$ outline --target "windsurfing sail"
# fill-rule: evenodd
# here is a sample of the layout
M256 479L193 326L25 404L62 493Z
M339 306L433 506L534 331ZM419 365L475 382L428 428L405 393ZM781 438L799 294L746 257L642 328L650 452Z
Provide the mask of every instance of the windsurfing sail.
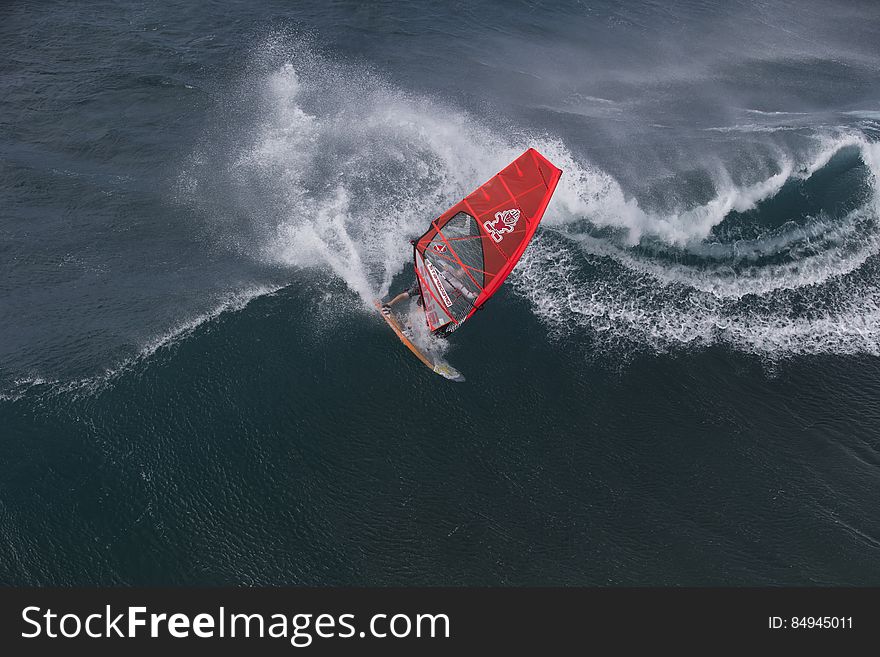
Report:
M414 265L421 291L427 324L433 332L442 328L447 332L456 329L476 312L499 288L519 260L534 234L555 189L562 172L534 149L529 149L509 165L431 223L430 227L414 244Z

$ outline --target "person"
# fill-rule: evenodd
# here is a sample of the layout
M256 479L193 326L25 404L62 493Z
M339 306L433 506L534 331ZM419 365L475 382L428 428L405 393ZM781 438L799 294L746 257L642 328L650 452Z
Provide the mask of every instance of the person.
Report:
M468 288L467 275L463 269L459 268L444 268L444 273L452 273L451 278L444 275L443 279L461 295L465 297L472 305L475 300L478 296Z
M382 304L381 311L384 315L389 315L392 311L390 307L404 300L415 297L418 306L421 307L424 303L420 286L417 280L412 286L399 294L387 302ZM433 331L434 334L441 337L448 337L455 329L459 325L455 322L451 322Z
M391 306L392 306L406 299L416 297L417 305L421 307L423 303L420 286L417 280L412 286L382 305L382 310L383 314L387 314L391 312Z

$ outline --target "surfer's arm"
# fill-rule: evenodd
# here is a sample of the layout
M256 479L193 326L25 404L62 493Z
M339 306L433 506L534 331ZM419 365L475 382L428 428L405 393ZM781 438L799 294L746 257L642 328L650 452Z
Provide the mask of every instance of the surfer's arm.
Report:
M392 306L401 301L409 297L409 293L406 291L399 294L392 299L383 305Z

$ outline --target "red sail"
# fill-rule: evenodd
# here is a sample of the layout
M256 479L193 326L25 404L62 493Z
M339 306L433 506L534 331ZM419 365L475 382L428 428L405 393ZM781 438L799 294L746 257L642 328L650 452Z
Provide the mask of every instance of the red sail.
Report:
M446 330L453 330L465 321L495 293L514 267L534 234L558 182L562 172L534 149L529 149L504 169L435 220L427 232L415 242L414 263L424 302L423 306L429 327L433 330L449 325Z

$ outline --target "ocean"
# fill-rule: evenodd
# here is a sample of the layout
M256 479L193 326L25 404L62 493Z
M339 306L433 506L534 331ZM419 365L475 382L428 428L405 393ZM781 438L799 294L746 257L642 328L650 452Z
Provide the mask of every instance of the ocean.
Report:
M0 7L0 581L8 585L880 585L880 31L880 8L873 2L301 2L9 2ZM437 216L531 146L564 171L538 233L505 286L442 347L467 382L453 383L431 373L402 346L372 307L372 298L397 293L413 282L411 241Z

